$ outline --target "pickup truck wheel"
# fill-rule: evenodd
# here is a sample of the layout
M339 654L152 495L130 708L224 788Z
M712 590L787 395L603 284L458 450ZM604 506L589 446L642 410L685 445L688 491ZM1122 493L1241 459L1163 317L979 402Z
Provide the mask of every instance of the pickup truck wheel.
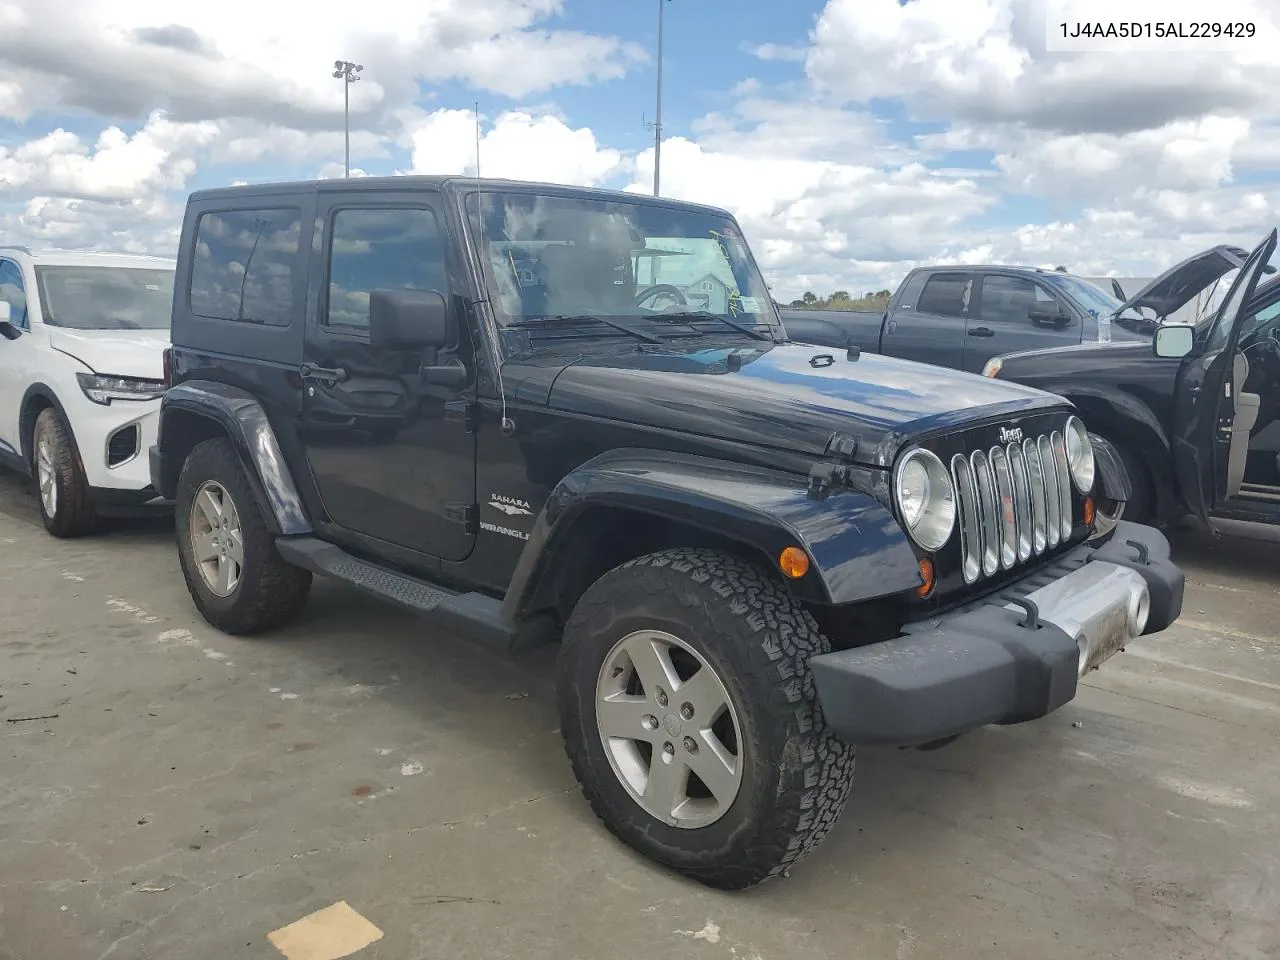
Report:
M786 871L820 844L848 800L854 769L854 750L825 726L806 661L831 648L810 615L792 601L781 584L743 560L709 549L675 549L637 558L605 574L586 591L567 622L560 654L558 696L562 735L573 769L591 806L612 833L648 857L715 888L743 889Z
M96 516L89 494L89 487L70 428L57 409L46 406L37 416L33 430L34 473L43 524L49 533L58 538L78 537L92 533L96 525Z
M180 563L190 594L203 617L214 627L231 634L250 634L282 626L296 615L306 601L311 582L311 573L287 563L278 553L231 441L220 438L201 442L189 454L181 472L175 497L175 513Z

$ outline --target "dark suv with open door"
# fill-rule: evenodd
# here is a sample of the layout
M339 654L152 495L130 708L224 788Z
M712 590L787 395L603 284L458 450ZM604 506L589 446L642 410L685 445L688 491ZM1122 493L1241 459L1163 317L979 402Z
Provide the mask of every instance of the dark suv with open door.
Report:
M1276 245L1275 230L1246 259L1220 308L1194 325L1163 323L1152 327L1150 340L1019 352L991 360L985 374L1059 393L1074 403L1092 432L1107 438L1123 460L1132 488L1122 515L1134 520L1173 519L1190 514L1215 531L1273 538L1280 523L1280 276L1260 284ZM1202 287L1216 281L1229 269L1223 264L1201 272ZM1189 283L1177 295L1183 303L1200 291ZM1099 510L1103 526L1111 520L1105 502Z

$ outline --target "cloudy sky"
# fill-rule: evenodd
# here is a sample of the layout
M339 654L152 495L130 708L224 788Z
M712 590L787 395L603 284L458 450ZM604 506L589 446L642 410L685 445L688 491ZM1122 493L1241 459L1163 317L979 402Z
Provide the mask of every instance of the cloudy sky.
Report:
M1280 0L1216 0L1214 11L1258 22L1258 33L1235 48L1046 52L1046 0L670 0L666 7L663 194L726 206L740 217L779 299L840 288L858 291L894 285L912 265L940 260L1062 264L1085 275L1151 276L1174 260L1218 241L1253 246L1280 218L1280 39ZM158 0L0 0L0 242L172 253L186 192L234 182L342 175L342 83L330 76L337 57L363 63L363 79L352 87L352 166L367 174L475 172L473 103L482 113L481 174L645 190L651 188L657 0L224 0L175 4ZM1146 1L1108 0L1108 11Z

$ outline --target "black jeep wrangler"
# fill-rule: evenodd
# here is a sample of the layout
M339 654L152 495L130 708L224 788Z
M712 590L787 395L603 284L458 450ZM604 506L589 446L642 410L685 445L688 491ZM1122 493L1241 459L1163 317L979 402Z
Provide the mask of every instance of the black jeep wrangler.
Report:
M651 858L718 888L744 888L787 870L818 845L847 801L856 744L935 745L987 724L1034 720L1074 698L1079 678L1138 636L1164 630L1180 613L1184 581L1160 532L1128 522L1094 537L1094 485L1125 483L1115 459L1095 449L1069 404L1050 393L923 364L791 344L735 219L718 209L624 193L473 179L395 177L236 187L192 194L184 219L158 445L149 452L155 488L175 500L180 563L196 607L213 626L240 635L280 626L299 614L315 573L436 618L441 628L504 648L559 642L558 703L568 757L589 801L610 831Z

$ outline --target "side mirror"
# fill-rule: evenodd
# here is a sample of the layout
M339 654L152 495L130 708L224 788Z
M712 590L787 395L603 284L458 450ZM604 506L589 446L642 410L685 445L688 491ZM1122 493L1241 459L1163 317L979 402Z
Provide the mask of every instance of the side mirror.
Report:
M0 336L10 340L14 340L19 336L21 331L12 323L12 311L11 304L6 301L0 301Z
M1194 331L1191 326L1180 324L1163 324L1156 329L1153 340L1153 351L1156 357L1178 359L1185 357L1191 353L1194 347Z
M1035 301L1029 309L1028 316L1032 322L1046 324L1061 324L1069 321L1069 316L1058 301Z
M375 290L370 293L369 310L369 337L371 346L408 350L447 347L453 339L454 327L446 299L438 291L397 290Z

